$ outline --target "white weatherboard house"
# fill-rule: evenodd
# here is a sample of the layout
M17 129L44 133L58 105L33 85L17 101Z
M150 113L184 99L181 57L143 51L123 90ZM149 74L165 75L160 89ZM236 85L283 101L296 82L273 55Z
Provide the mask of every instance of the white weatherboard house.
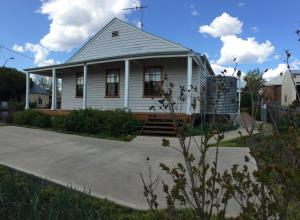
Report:
M207 75L214 75L213 71L206 57L194 52L190 49L148 33L138 28L116 18L114 18L104 27L64 64L25 69L27 76L26 109L29 109L29 80L30 74L36 74L52 77L53 86L52 93L52 105L51 110L56 111L56 87L57 77L62 80L61 110L84 109L88 108L99 109L128 109L138 117L146 117L154 112L148 108L156 103L160 96L159 91L164 73L168 75L169 80L175 84L175 89L178 95L180 85L190 89L192 85L197 86L200 90L201 96L206 97L205 87ZM181 110L177 109L177 113L184 116L191 115L191 98L188 96ZM205 108L200 109L198 103L197 113L201 111L205 111ZM162 110L157 109L157 114L163 114Z

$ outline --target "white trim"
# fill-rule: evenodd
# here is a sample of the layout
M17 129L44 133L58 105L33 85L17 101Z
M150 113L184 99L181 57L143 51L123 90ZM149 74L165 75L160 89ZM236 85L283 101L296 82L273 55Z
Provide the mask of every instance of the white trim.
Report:
M52 101L51 110L55 110L57 107L57 96L56 98L57 92L57 85L56 70L54 67L52 70Z
M135 60L146 59L163 58L169 58L184 57L188 57L188 55L186 54L182 55L166 55L150 56L145 56L129 58L124 58L108 60L103 61L87 62L87 65L92 65L104 63L116 62L121 61L119 62L127 60L131 61Z
M25 109L29 109L29 104L30 88L30 73L28 72L26 72L26 98Z
M239 100L238 104L239 102L238 109L238 116L240 116L240 112L241 100L241 75L238 79L238 96Z
M126 60L127 59L130 61L143 59L147 59L164 58L168 58L187 57L190 55L186 54L183 54L179 55L160 55L154 56L156 55L150 56L145 56L128 58L124 58L105 60L96 61L86 62L86 65L92 65L105 63L116 62L121 62ZM46 68L35 70L28 70L28 72L37 74L38 75L40 74L37 72L45 71L49 71L54 68L57 69L68 69L68 68L84 66L84 61L81 62L83 63L78 64L62 66L58 66Z
M87 75L88 69L87 64L84 64L84 68L82 69L84 69L83 74L84 72L83 76L84 80L83 81L83 99L82 108L85 109L87 108Z
M63 66L55 66L55 69L63 69L75 67L79 67L85 65L82 63L78 64ZM35 70L27 71L31 73L32 73L44 71L48 71L54 68L52 67L50 68L46 68Z
M193 63L192 65L193 60L191 56L188 56L187 61L187 88L186 93L187 91L187 108L186 113L187 115L191 115L191 100L192 96L191 98L192 93L191 89L193 88L191 88L192 82L192 70L193 66L192 68Z
M128 107L129 91L129 82L130 66L130 62L127 58L125 61L125 84L124 99L124 107L127 111L129 106Z

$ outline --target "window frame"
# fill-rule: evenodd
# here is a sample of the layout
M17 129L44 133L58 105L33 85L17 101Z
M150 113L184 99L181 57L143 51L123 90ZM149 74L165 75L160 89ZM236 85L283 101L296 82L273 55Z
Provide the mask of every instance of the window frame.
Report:
M39 96L38 99L38 105L41 105L39 106L43 105L43 100L41 96Z
M143 98L160 98L162 97L162 93L161 95L146 95L145 92L145 78L146 70L149 68L159 68L160 70L160 87L162 87L162 82L163 70L163 66L161 65L155 65L153 66L144 66L143 69ZM157 81L156 81L154 82L159 82Z
M77 74L76 72L75 85L75 97L78 98L83 98L84 80L84 74L82 72L78 72ZM78 86L82 86L82 95L78 95ZM82 84L78 85L80 84L77 84L78 78L81 78L82 76Z
M105 96L103 97L108 98L120 98L120 68L114 68L110 69L106 69L105 74ZM107 77L109 73L109 71L117 71L118 80L117 91L117 95L113 96L109 96L108 93L108 88Z

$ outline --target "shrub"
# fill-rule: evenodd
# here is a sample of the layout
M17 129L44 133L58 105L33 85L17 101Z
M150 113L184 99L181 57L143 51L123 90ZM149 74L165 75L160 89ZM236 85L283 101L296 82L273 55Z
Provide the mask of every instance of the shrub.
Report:
M24 110L25 104L26 103L22 102L21 102L12 101L8 102L8 111L12 112Z
M122 137L133 134L136 131L139 124L135 119L134 121L132 114L127 112L123 110L111 110L103 111L97 110L88 109L84 110L75 110L70 113L66 117L64 121L64 128L69 131L80 132L80 133L101 134L107 136L118 137Z
M14 112L12 120L13 124L24 125L34 126L39 127L46 128L51 126L51 121L50 116L48 116L40 112L31 110L24 110L26 111Z
M137 130L140 125L139 121L134 120L132 114L123 110L115 110L103 111L97 110L88 109L84 110L75 110L71 112L65 116L55 116L51 117L40 112L32 110L27 110L19 112L14 113L13 118L13 124L26 125L40 127L44 128L51 127L58 130L72 132L90 134L113 137L126 137L133 134Z
M242 94L241 97L241 108L251 108L252 104L251 95L249 92L246 92Z
M65 118L67 117L63 116L53 116L52 119L52 127L57 130L65 130Z
M43 128L47 128L51 127L51 120L50 116L40 113L41 114L36 114L36 115L32 124L34 126Z

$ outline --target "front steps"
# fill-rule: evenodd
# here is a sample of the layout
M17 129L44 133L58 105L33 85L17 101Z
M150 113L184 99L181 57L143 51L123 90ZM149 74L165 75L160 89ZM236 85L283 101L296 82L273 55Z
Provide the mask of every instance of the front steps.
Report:
M153 116L149 116L148 120L146 120L141 130L141 135L158 136L171 136L175 137L177 135L176 134L173 121L170 117L158 117L154 115ZM182 124L181 122L180 120L180 124Z

